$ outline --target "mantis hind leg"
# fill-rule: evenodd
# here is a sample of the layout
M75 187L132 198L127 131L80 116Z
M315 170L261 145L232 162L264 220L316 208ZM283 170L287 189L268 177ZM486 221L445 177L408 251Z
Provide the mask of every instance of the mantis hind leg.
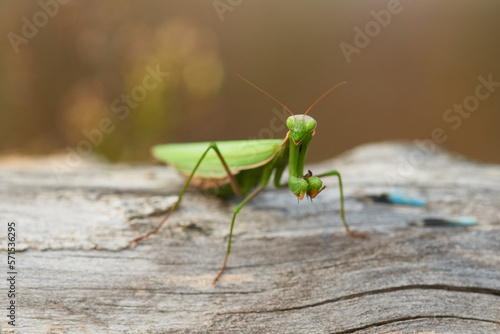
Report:
M214 279L213 284L215 285L219 279L223 274L225 270L227 265L227 261L231 250L231 246L233 230L234 225L236 217L240 210L264 189L265 185L261 184L252 191L234 210L230 228L230 231L228 239L228 244L226 253L222 267L218 274Z
M347 233L353 237L368 238L370 237L368 235L352 231L349 227L349 226L345 218L344 201L343 189L341 176L339 172L337 171L329 171L331 172L324 173L320 175L316 175L319 177L332 176L337 176L338 180L340 195L340 202L341 208L340 210L341 218Z
M227 164L221 154L215 142L211 142L205 152L202 155L197 163L194 168L186 182L176 202L170 209L158 225L151 231L143 235L136 238L129 243L131 246L143 240L148 238L152 235L157 233L168 219L172 213L172 212L176 210L180 203L184 194L188 187L198 168L205 157L212 148L216 153L220 160L229 178L231 186L235 195L240 196L241 192L237 182L234 176L231 172Z

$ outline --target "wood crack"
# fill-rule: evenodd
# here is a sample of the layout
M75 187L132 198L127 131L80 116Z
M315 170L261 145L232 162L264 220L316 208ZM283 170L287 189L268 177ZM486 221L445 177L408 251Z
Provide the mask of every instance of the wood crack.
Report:
M373 328L391 324L410 321L414 320L427 319L454 319L483 322L495 324L500 326L500 322L495 321L486 319L475 318L471 317L464 317L445 315L432 315L430 316L424 315L420 316L406 317L392 319L375 323L370 324L363 326L342 331L337 332L333 332L330 334L343 334L354 333L358 331Z
M222 314L244 314L267 313L283 312L299 310L320 306L327 304L345 300L348 300L366 296L381 294L399 291L412 290L440 290L460 292L483 294L496 296L500 296L500 290L486 288L476 287L454 286L442 284L436 284L432 285L410 285L367 291L363 292L339 297L325 300L319 302L308 304L287 308L282 308L265 310L230 312L224 313Z

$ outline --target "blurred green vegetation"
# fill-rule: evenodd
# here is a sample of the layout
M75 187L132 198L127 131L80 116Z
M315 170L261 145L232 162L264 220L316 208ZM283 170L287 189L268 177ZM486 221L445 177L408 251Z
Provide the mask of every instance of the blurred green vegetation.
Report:
M371 11L385 10L390 1L362 1L350 2L281 0L277 1L244 1L224 12L214 6L215 1L71 1L51 7L52 16L40 3L55 4L57 0L27 1L3 1L0 5L0 30L2 34L0 54L0 152L48 154L76 146L107 117L113 122L113 131L103 134L102 141L93 146L93 151L114 161L149 160L149 148L156 143L257 138L269 126L277 104L233 75L238 72L280 100L296 113L301 113L328 88L341 81L350 82L321 101L310 113L319 123L316 139L311 146L311 160L325 159L362 143L380 140L430 138L434 128L442 128L447 136L444 146L475 158L500 163L500 88L454 130L443 119L444 112L474 93L478 77L492 74L495 81L500 81L500 26L498 1L400 1L401 11L348 62L339 46L342 41L354 45L355 27L361 28L374 19ZM40 24L33 36L16 45L12 36L22 36L27 21L33 23L41 11L47 14L47 24ZM151 89L144 89L144 79L152 87L155 81L146 78L157 68L169 73ZM275 138L284 137L284 131L272 133Z

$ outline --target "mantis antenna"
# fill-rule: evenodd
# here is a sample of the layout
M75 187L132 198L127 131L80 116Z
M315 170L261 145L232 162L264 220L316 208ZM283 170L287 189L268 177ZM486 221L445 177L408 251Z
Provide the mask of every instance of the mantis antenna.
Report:
M235 73L236 75L249 84L269 97L279 104L284 108L293 116L295 116L285 105L265 91L249 81L237 73ZM318 98L307 110L304 114L305 115L322 99L332 91L338 87L342 85L348 83L344 81L335 85Z
M237 73L235 73L236 75L249 84L263 93L272 99L279 104L284 108L293 116L295 116L287 107L275 98L268 93L263 90L243 77Z
M304 115L308 115L307 114L319 101L336 88L342 85L348 83L344 81L344 82L339 83L334 86L327 91L314 102L304 114Z

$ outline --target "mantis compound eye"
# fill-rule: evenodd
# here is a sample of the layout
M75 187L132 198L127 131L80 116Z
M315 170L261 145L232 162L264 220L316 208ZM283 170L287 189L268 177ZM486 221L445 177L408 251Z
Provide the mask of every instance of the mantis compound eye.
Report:
M295 122L295 117L293 116L289 116L286 121L286 124L289 130L292 130L294 122Z
M306 121L306 131L309 132L315 129L317 125L317 122L312 118L310 118L310 119Z

